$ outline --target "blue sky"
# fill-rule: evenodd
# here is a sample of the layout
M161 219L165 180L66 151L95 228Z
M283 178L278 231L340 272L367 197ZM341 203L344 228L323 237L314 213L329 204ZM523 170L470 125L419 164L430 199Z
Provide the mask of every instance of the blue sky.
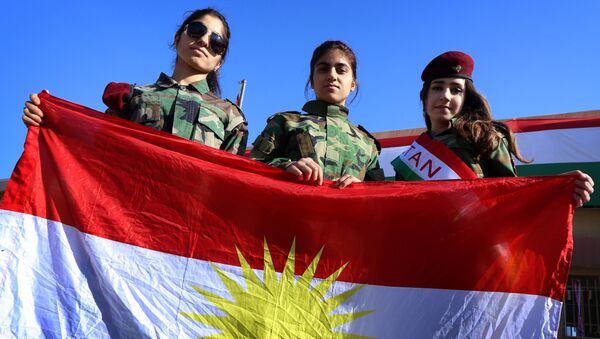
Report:
M234 99L241 79L247 79L248 85L243 109L250 124L250 143L259 134L269 116L279 111L299 110L305 101L304 92L312 50L325 39L345 40L358 55L358 78L361 88L357 98L350 106L350 119L372 131L423 127L418 97L421 70L433 57L447 50L462 50L472 55L476 63L474 75L475 84L491 103L494 116L499 119L600 109L600 26L597 21L600 5L599 0L554 1L354 1L225 1L220 2L162 1L96 1L14 1L4 4L0 22L3 47L2 56L5 80L0 83L3 103L0 119L2 130L0 137L0 179L8 178L22 151L26 130L21 121L23 103L29 94L47 88L54 95L99 110L104 110L101 95L106 84L111 81L145 84L154 82L160 72L171 73L174 53L168 46L186 11L209 6L215 7L227 17L232 31L230 53L222 71L221 84L225 96Z

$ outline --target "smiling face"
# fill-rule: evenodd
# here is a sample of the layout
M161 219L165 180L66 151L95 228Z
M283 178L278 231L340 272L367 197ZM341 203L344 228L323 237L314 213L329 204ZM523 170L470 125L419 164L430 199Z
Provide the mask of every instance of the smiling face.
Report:
M436 134L445 130L450 127L450 120L462 110L465 98L465 79L459 78L440 78L432 81L427 91L427 95L425 105L425 110L431 121L432 131Z
M191 39L185 31L175 37L175 43L177 54L176 68L189 70L190 73L203 74L205 75L212 71L216 71L220 67L222 60L222 56L215 53L210 47L209 38L211 33L215 33L224 38L225 28L220 19L211 15L206 15L194 21L202 22L207 27L208 31L205 35L198 39Z
M322 57L318 59L314 67L311 77L311 84L315 93L316 99L339 105L345 105L346 100L349 95L356 87L355 76L349 59L344 52L336 48L328 51Z

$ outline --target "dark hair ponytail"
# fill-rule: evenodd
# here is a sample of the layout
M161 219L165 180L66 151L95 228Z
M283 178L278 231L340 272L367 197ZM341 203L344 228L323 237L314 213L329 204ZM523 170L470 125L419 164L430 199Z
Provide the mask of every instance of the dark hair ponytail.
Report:
M222 23L224 28L224 34L223 38L226 43L226 47L224 51L221 55L221 66L224 62L228 51L230 36L231 35L229 26L224 16L216 10L212 8L206 8L191 12L179 27L176 32L175 41L172 47L175 47L184 31L185 27L190 23L203 17L209 15L219 19ZM221 90L218 79L220 67L219 69L210 71L207 76L207 80L210 91L219 96L221 95Z

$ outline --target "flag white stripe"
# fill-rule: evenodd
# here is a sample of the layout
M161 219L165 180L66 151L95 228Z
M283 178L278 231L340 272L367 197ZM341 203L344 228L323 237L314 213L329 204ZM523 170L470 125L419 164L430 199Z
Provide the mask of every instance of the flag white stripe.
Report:
M532 159L534 164L568 163L589 162L600 162L600 156L600 127L592 127L588 128L580 128L564 129L517 133L517 143L522 153L526 159Z
M208 262L176 256L133 246L81 233L73 227L24 214L0 210L0 266L4 272L0 276L0 337L163 337L195 337L215 334L215 330L177 314L182 311L197 313L221 312L194 290L193 285L230 299L231 297ZM337 313L356 312L370 310L375 312L353 322L339 327L339 331L384 338L447 337L556 337L560 315L561 303L546 297L525 294L391 287L367 285L334 312ZM245 286L239 266L218 265L241 285ZM329 292L329 296L336 295L356 285L337 281ZM323 255L327 256L327 245Z

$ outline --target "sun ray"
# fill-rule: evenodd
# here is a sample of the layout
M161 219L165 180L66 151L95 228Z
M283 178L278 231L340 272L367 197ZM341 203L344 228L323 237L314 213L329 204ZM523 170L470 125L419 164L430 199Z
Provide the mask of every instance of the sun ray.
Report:
M330 289L331 285L336 281L338 276L340 275L347 265L349 263L346 263L324 280L321 281L314 289L316 293L318 293L324 300L326 292Z
M224 272L213 263L211 263L211 264L213 268L217 273L220 279L230 292L235 301L237 302L241 301L236 297L243 295L242 294L246 291L232 279L227 276Z
M364 316L372 313L374 311L364 311L362 312L357 312L342 314L338 314L332 315L329 317L330 321L331 328L335 328L346 323L353 321Z
M292 281L294 280L295 258L295 239L294 239L291 246L284 269L282 273L281 281Z
M318 253L315 256L305 271L302 275L298 282L303 286L309 286L311 281L313 280L315 272L321 256L324 249L324 246L322 246Z
M272 293L274 292L269 289L277 285L277 280L273 263L268 246L266 239L265 238L264 243L263 259L264 261L264 284L267 290Z
M236 250L246 283L247 287L249 293L251 293L259 291L264 290L264 286L256 274L246 260L236 245Z
M335 309L350 298L360 290L364 287L364 285L362 286L357 286L342 293L330 298L324 301L327 306L327 309L328 313L334 310Z

